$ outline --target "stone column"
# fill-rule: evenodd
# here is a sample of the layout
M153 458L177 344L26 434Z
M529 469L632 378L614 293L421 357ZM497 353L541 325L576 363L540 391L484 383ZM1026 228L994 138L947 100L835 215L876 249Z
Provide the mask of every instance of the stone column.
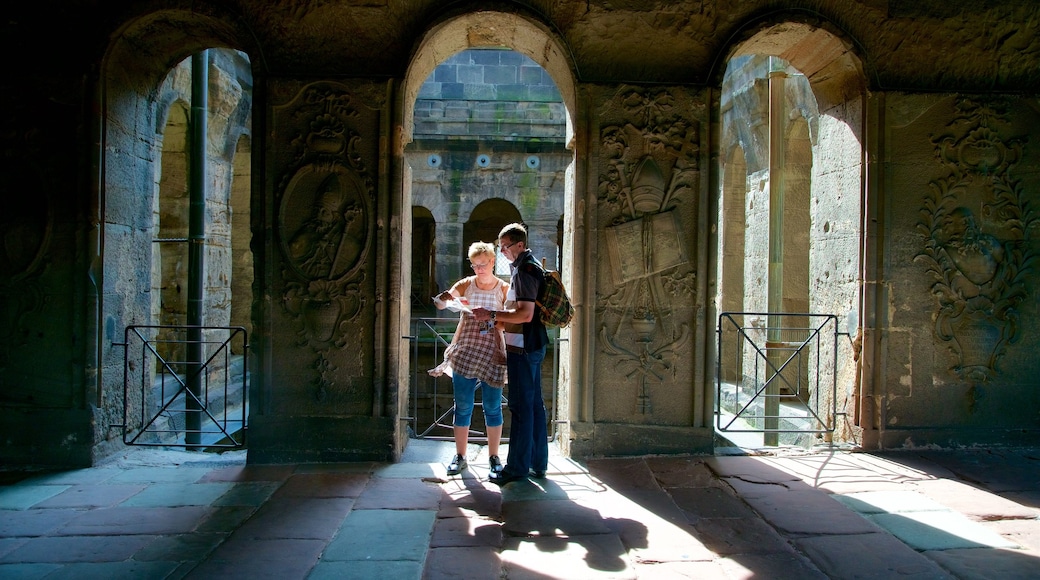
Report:
M392 204L378 172L386 141L388 107L385 85L375 82L298 81L277 79L267 82L264 140L265 194L269 204L257 236L262 236L264 265L257 273L264 291L255 337L259 371L250 394L249 461L258 463L392 460L398 432L404 427L398 420L396 382L386 372L402 363L391 358L389 303L400 298L389 263L393 211L403 211Z

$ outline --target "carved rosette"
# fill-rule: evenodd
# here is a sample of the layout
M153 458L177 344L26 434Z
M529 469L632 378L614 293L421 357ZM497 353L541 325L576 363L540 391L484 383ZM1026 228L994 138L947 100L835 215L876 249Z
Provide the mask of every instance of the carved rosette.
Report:
M283 256L283 275L286 282L281 303L294 320L299 344L309 344L318 350L344 346L347 341L347 325L358 317L367 302L359 287L365 276L362 268L368 251L371 223L370 201L374 189L360 152L361 138L351 126L358 113L353 107L351 94L320 84L307 87L301 93L295 115L304 116L307 130L292 141L296 162L284 181L277 219L278 242Z
M939 304L935 317L935 335L948 346L957 361L950 369L959 377L973 384L986 382L999 372L997 363L1019 334L1017 305L1029 294L1025 279L1037 257L1028 240L1036 216L1031 207L1023 203L1021 187L1011 174L1021 155L1022 141L1003 137L1001 129L1009 126L1005 103L963 99L957 103L958 116L947 127L947 131L933 139L938 160L946 169L946 174L930 183L930 192L925 198L917 227L923 238L924 248L914 259L926 266L933 279L931 292Z
M636 405L639 414L652 414L648 383L665 381L664 371L674 372L675 351L689 339L689 325L674 322L670 304L689 303L686 297L693 296L695 276L685 252L699 177L699 124L686 117L696 109L668 89L623 89L606 106L605 118L614 118L600 130L600 154L599 202L607 215L613 215L606 227L606 245L617 290L605 299L608 324L615 325L612 331L605 325L599 330L604 351L615 357L616 365L625 368L626 377L641 379Z

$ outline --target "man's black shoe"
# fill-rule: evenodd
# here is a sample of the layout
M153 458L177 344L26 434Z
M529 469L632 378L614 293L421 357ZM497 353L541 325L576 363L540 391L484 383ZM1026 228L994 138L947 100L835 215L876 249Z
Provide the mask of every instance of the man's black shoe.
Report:
M546 472L544 471L531 471L531 476L538 479L544 479L546 476Z
M503 470L503 471L497 473L493 473L489 479L490 482L500 486L503 486L509 483L516 481L527 479L526 476L515 475Z

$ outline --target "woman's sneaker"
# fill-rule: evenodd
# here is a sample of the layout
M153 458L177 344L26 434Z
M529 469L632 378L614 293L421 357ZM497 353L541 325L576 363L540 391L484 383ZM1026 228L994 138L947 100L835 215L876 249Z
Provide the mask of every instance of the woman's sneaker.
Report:
M468 464L466 458L460 454L456 454L447 468L447 475L453 476L459 474L467 468Z
M498 474L503 470L503 466L500 459L497 455L493 455L489 457L490 471L492 477Z

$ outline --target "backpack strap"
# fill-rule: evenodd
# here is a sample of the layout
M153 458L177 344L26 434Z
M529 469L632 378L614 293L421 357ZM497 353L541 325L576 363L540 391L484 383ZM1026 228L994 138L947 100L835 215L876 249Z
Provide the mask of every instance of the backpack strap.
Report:
M538 260L535 259L532 254L521 266L524 270L530 274L536 275L539 281L539 285L536 294L535 304L539 309L541 306L541 301L545 291L545 271Z

